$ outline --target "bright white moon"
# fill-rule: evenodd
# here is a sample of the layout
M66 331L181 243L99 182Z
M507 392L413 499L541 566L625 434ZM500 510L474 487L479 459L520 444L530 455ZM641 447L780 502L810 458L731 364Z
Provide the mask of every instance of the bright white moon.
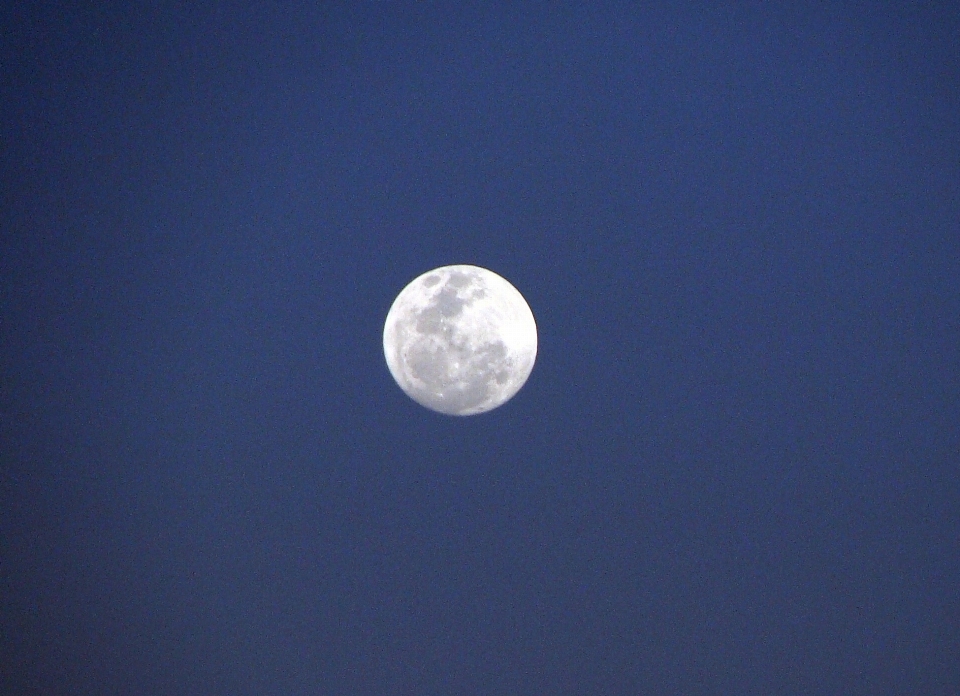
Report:
M519 291L505 279L486 269L469 265L453 265L435 269L418 277L403 289L389 310L384 328L383 341L386 362L396 382L413 400L434 411L452 415L473 415L494 409L512 398L524 384L532 371L537 351L537 330L533 314Z

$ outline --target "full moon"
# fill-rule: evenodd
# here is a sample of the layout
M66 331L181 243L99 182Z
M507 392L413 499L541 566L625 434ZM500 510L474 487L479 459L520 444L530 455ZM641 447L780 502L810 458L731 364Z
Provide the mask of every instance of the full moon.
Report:
M416 402L439 413L462 416L483 413L502 405L519 391L532 371L537 351L537 330L533 314L520 292L504 278L486 269L470 265L452 265L438 268L419 276L402 290L388 311L383 334L383 347L389 370L401 389Z

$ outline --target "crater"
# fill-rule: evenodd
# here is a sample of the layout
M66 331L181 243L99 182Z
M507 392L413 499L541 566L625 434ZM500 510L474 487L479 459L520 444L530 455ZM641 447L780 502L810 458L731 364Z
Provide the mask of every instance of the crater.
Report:
M473 277L471 275L461 272L452 272L448 280L448 284L456 288L462 288L467 286L473 281Z
M461 313L466 302L460 298L456 290L452 288L444 287L438 294L432 305L437 308L443 317L455 317Z

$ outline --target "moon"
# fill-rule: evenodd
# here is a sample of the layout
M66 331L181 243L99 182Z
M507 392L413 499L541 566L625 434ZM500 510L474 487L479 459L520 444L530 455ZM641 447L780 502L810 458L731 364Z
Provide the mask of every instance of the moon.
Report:
M533 314L520 292L506 280L492 271L472 265L451 265L434 269L417 277L400 292L388 312L383 333L383 348L389 370L400 388L416 402L439 413L461 416L478 414L497 408L513 397L526 382L533 368L537 351L537 328Z

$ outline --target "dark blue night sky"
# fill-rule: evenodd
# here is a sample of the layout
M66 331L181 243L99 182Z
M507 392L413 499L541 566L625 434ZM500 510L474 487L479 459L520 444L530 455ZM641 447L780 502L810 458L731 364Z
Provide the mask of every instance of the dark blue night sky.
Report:
M516 3L7 3L0 14L0 694L23 695L703 695L955 695L960 692L960 11L950 2ZM390 379L380 338L389 304L409 280L438 265L484 265L521 290L539 322L539 358L527 385L503 408L470 419L441 416L414 404Z

